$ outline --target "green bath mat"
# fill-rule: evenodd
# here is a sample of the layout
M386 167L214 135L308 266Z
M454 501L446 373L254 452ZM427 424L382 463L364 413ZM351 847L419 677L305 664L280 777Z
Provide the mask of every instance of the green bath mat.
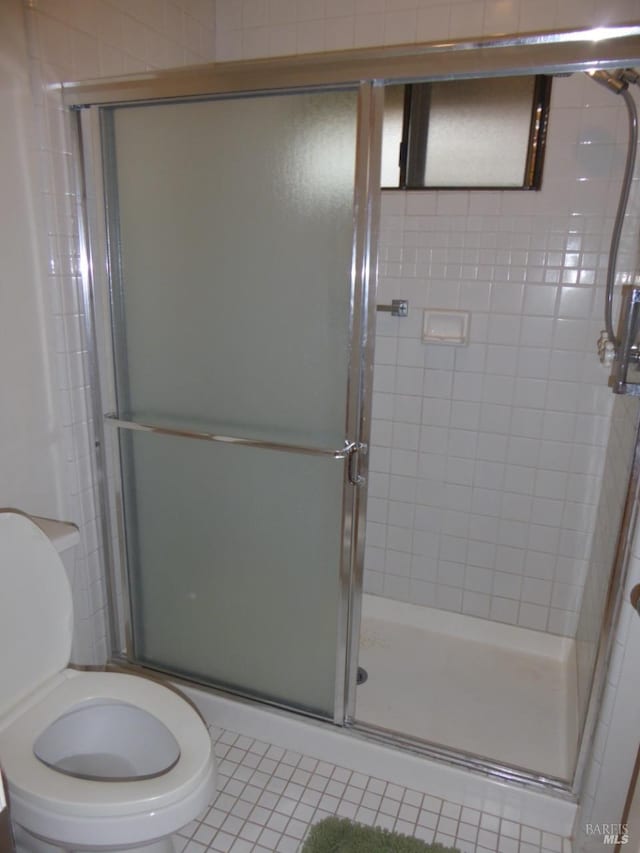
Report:
M358 824L346 819L329 817L313 826L300 853L460 853L455 848L445 847L438 843L428 844L418 839L379 828L375 828Z

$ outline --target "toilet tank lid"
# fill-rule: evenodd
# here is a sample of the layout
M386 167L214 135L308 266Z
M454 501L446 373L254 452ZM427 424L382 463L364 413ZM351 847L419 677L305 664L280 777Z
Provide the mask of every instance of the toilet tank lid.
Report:
M65 569L53 544L37 525L23 514L0 511L0 716L39 686L67 666L71 650L73 613L71 592Z

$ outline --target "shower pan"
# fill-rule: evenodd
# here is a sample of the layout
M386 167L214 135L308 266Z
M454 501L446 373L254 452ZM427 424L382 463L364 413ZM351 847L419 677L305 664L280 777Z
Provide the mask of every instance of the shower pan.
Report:
M556 72L631 63L640 53L640 30L613 32L605 41L553 35L329 57L238 63L148 75L122 82L64 85L64 102L76 110L86 206L81 210L86 252L85 305L94 369L92 385L110 602L112 659L120 665L156 669L214 688L358 730L363 735L498 778L570 796L578 785L601 688L587 689L592 698L577 773L559 774L452 743L359 720L357 696L376 684L376 672L362 660L360 632L370 455L382 110L385 83L465 76ZM622 536L597 659L592 642L575 666L603 675L626 547ZM628 481L636 435L633 427L626 472ZM359 687L359 663L370 671Z

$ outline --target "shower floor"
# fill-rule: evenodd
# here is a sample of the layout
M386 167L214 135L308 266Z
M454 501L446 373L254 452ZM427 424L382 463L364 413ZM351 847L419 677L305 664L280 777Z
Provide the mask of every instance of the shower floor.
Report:
M357 688L356 720L532 771L567 779L571 774L575 758L577 738L577 714L575 641L472 617L365 595L363 605L359 664L368 671L368 680Z

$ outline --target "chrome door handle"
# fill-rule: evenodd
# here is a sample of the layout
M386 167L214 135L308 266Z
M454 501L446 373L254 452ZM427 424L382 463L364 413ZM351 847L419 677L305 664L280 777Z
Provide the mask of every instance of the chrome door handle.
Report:
M357 486L363 486L366 482L366 478L359 473L359 457L360 453L366 453L367 449L367 445L360 443L352 443L348 459L348 479L351 484Z

